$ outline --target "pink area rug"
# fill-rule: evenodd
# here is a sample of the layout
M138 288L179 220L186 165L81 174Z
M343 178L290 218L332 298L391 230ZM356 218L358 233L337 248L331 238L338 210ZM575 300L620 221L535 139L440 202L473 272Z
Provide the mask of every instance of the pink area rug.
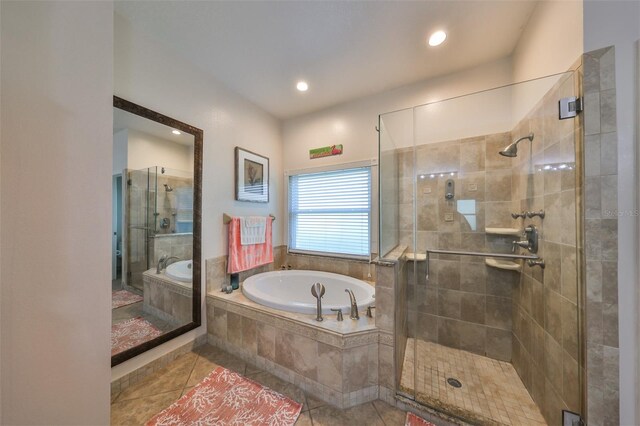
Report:
M293 425L300 414L302 405L281 394L276 392L238 374L219 366L194 388L177 401L148 421L147 426L192 425L257 425L286 426Z
M112 309L114 309L131 304L142 301L143 297L133 293L126 290L121 290L119 291L112 292Z
M407 412L407 414L405 422L405 426L435 426L434 424L425 420L410 412Z
M138 317L120 322L116 324L112 325L111 338L111 356L150 340L162 334L162 332L149 322L141 317Z

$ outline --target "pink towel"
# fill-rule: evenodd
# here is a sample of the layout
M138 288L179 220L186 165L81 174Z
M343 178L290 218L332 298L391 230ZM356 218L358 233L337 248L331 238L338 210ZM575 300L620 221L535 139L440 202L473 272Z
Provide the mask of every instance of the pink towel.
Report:
M265 242L261 244L241 245L240 218L233 218L228 226L229 232L228 236L229 244L229 250L228 273L236 273L250 269L273 262L272 231L272 221L270 217L266 222L266 231Z

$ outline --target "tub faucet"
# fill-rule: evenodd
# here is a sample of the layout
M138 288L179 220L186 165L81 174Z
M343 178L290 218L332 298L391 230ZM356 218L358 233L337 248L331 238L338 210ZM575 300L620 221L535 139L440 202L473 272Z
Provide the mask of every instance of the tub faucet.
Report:
M157 265L156 274L160 274L162 270L163 269L164 269L168 266L167 264L170 260L174 259L179 260L179 257L174 256L168 257L164 254L159 260L158 264Z
M350 299L351 309L350 318L353 319L358 320L359 318L358 309L355 297L352 290L348 289L344 289L349 295Z
M157 264L156 274L160 274L163 267L163 264L166 259L167 259L167 255L162 255L159 259L159 260Z

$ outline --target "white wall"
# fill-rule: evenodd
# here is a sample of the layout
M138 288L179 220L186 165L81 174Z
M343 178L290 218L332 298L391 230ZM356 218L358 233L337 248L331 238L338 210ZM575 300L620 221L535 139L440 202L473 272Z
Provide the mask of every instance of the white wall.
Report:
M579 59L583 52L583 2L575 0L552 0L539 2L530 18L512 55L513 61L513 77L515 82L519 82L566 71Z
M128 129L123 129L113 134L113 167L112 171L113 175L121 174L123 170L127 168L128 158Z
M1 61L2 65L0 113L2 118L1 199L1 315L0 326L2 338L0 377L2 393L2 424L105 425L109 423L110 291L111 166L112 144L113 6L110 1L98 2L1 2Z
M453 97L507 84L511 81L511 66L508 58L458 73L406 86L343 104L324 110L285 121L283 126L284 164L285 169L301 169L311 167L377 158L377 135L375 128L378 124L378 115L384 113ZM308 149L335 144L344 144L344 155L313 160L309 159Z
M640 413L636 413L639 395L636 383L638 372L638 316L637 312L638 260L638 216L634 213L637 207L638 176L637 171L637 139L635 124L636 112L635 95L638 82L635 78L636 51L635 43L640 37L640 3L636 1L592 1L584 2L584 48L585 52L615 45L616 75L618 158L618 209L621 214L619 218L618 267L620 371L620 419L622 425L636 425L640 420Z
M132 30L131 25L124 17L115 14L115 94L121 97L195 126L204 131L202 260L227 254L227 227L222 224L222 213L241 215L246 214L276 214L273 233L275 245L282 244L283 214L282 184L283 177L280 123L274 118L193 67L165 47ZM270 201L267 205L234 201L234 146L239 146L270 158ZM115 379L204 333L206 325L203 290L203 326L113 368L111 377Z
M136 170L156 166L161 166L182 171L193 171L193 147L181 144L168 140L159 138L149 134L132 129L128 129L128 141L127 168Z

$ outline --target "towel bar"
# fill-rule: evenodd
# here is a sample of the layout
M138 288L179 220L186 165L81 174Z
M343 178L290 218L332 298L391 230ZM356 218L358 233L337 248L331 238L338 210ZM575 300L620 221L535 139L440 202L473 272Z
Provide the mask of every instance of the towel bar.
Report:
M231 216L225 213L223 215L223 224L229 224L232 218ZM275 221L275 216L271 214L269 215L272 219L272 221Z

